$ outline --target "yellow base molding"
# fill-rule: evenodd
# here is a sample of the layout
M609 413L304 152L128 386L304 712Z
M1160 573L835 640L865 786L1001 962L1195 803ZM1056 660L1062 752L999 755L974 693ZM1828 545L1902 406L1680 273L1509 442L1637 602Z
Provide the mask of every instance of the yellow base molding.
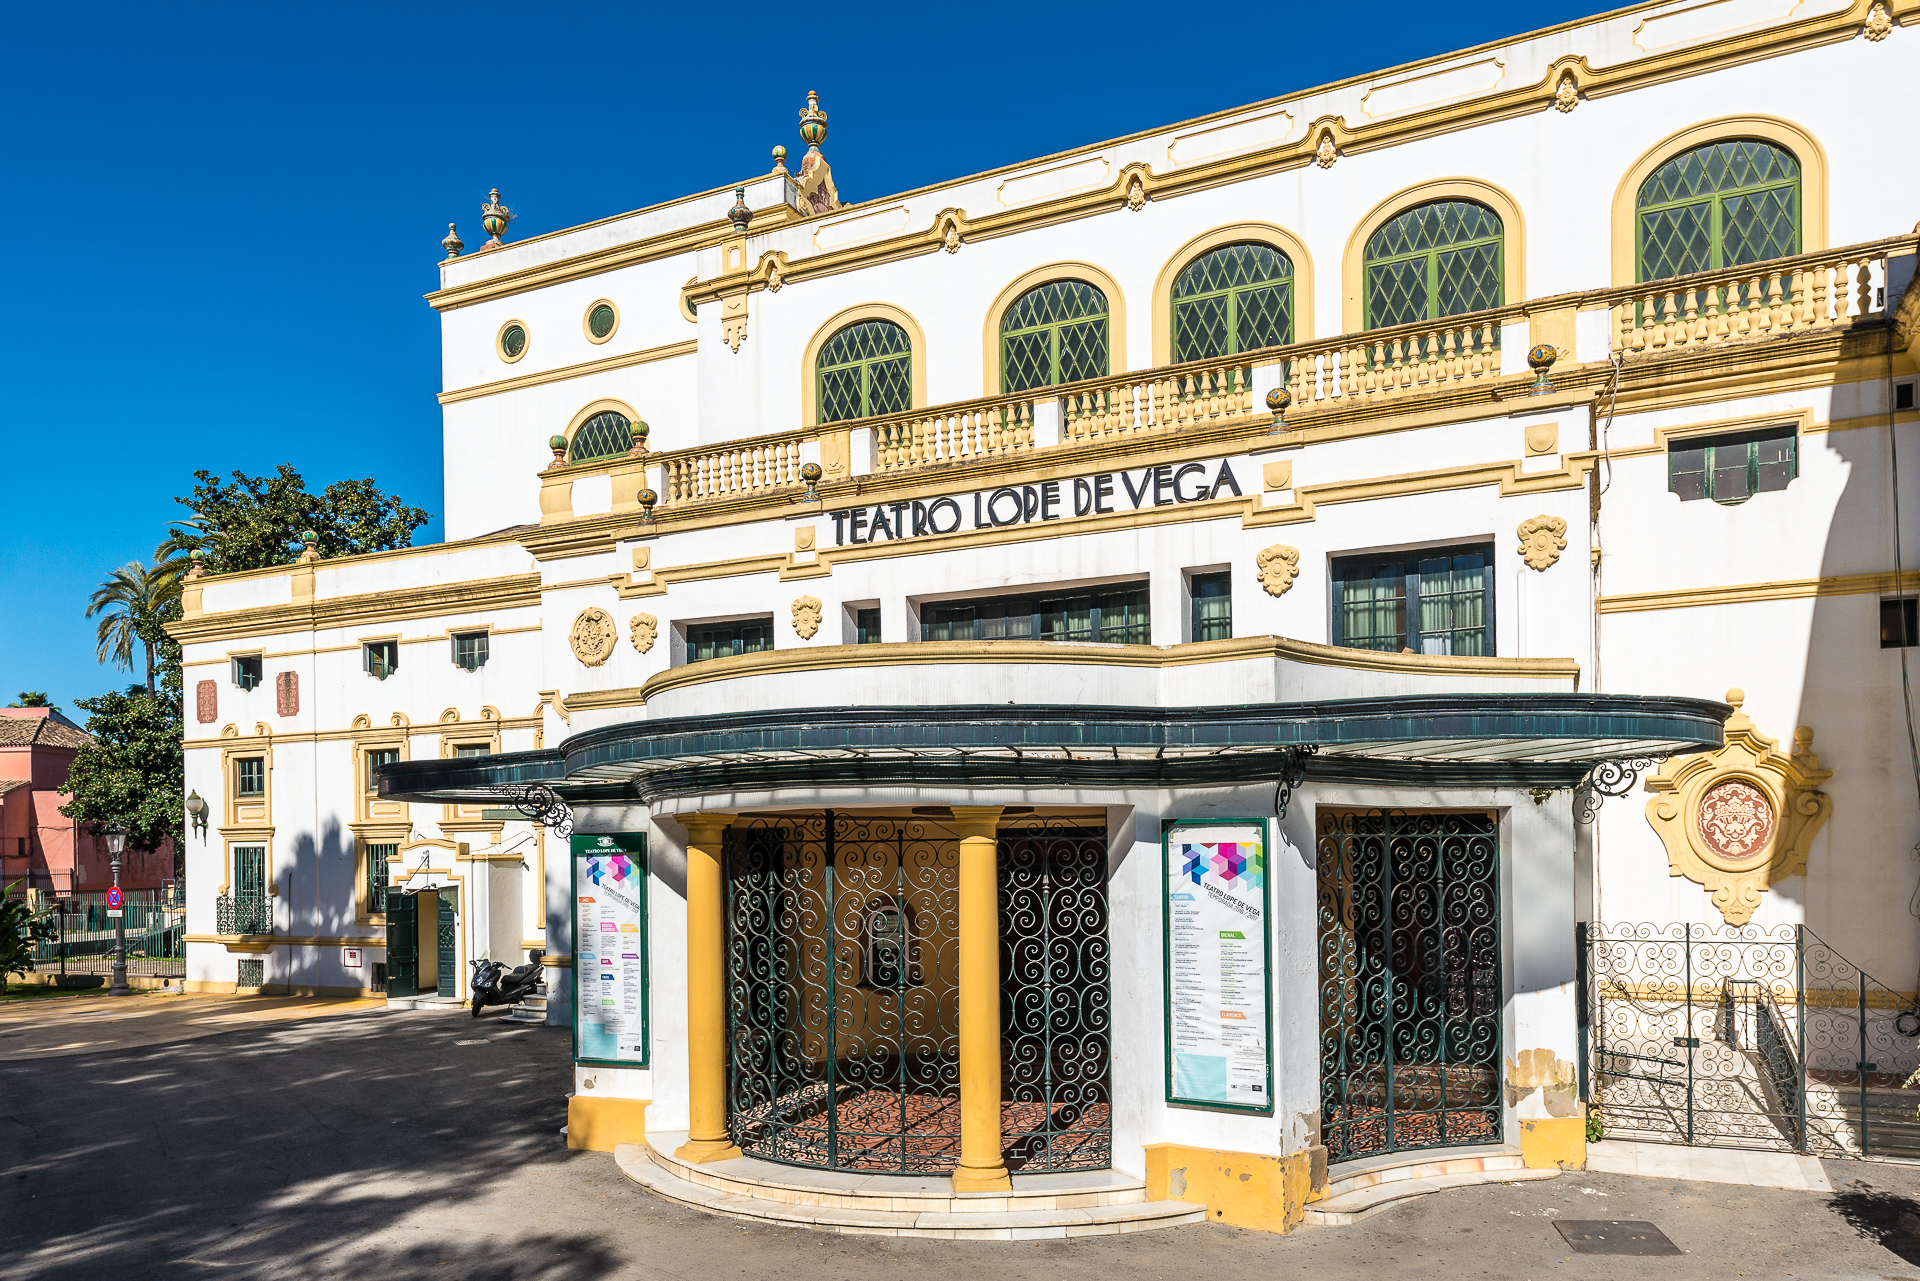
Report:
M703 1140L690 1140L676 1149L673 1155L678 1159L689 1164L702 1164L739 1158L745 1154L729 1139L707 1139Z
M185 983L185 991L190 994L257 995L303 997L340 997L352 999L375 999L384 997L385 993L380 990L355 986L271 984L255 988L239 988L233 980L190 980Z
M1281 1156L1259 1155L1155 1143L1145 1147L1147 1196L1151 1200L1174 1199L1206 1204L1208 1222L1284 1234L1302 1225L1311 1187L1312 1154L1303 1151Z
M1583 1169L1586 1158L1586 1117L1570 1116L1519 1121L1519 1142L1525 1167L1529 1169Z
M607 1097L592 1097L576 1094L568 1101L567 1146L571 1149L611 1152L620 1143L642 1144L645 1140L645 1111L650 1101Z

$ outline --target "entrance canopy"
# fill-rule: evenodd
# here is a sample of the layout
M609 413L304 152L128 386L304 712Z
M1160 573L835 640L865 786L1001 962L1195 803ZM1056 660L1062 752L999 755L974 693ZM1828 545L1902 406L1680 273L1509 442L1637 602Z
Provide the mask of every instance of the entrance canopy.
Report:
M1299 768L1302 748L1314 748L1305 776L1315 781L1422 785L1570 787L1600 761L1674 755L1719 747L1729 705L1709 700L1624 695L1474 693L1235 704L1176 708L1037 704L794 708L632 721L579 733L555 748L485 757L412 761L383 766L376 773L379 794L386 798L442 802L486 800L508 787L543 784L569 801L640 801L726 790L859 785L1196 787L1281 777Z

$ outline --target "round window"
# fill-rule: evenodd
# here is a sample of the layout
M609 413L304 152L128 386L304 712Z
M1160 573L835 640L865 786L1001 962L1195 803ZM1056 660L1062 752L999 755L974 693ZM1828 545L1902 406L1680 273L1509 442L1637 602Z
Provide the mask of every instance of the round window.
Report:
M610 337L618 323L617 312L611 303L603 301L594 305L590 310L587 317L587 327L591 338L597 341L603 341Z
M528 345L528 335L526 327L521 322L512 321L502 327L497 339L498 349L502 358L510 363L518 360L524 353Z

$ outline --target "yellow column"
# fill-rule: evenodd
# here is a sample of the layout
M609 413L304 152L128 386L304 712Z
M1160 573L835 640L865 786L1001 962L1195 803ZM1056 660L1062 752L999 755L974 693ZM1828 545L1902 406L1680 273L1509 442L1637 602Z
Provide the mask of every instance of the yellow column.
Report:
M953 806L959 834L958 938L959 979L958 1002L961 1122L961 1158L952 1178L955 1192L1011 1190L1010 1178L1002 1160L999 934L997 888L997 822L1003 807Z
M732 820L728 815L694 814L679 816L688 833L686 887L687 917L687 962L686 969L690 1130L688 1141L675 1152L676 1157L694 1164L742 1156L729 1137L726 1115L723 894L721 869L722 833Z

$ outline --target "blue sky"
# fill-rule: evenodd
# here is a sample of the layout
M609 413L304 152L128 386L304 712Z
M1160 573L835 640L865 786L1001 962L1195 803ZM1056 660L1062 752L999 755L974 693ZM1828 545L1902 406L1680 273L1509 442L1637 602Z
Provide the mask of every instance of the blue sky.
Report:
M827 150L844 200L868 199L1569 20L1596 9L1498 1L1473 6L1383 5L1036 6L748 5L23 6L11 12L0 58L0 102L10 125L0 204L10 236L0 277L0 426L9 464L0 535L0 703L27 689L47 690L61 706L134 678L95 663L86 597L116 564L149 557L197 468L258 473L291 462L313 487L362 475L437 515L416 540L438 541L441 497L436 314L425 304L448 220L477 246L480 202L494 185L520 216L509 238L540 234L765 172L773 144L799 154L795 115L813 88L831 117Z

